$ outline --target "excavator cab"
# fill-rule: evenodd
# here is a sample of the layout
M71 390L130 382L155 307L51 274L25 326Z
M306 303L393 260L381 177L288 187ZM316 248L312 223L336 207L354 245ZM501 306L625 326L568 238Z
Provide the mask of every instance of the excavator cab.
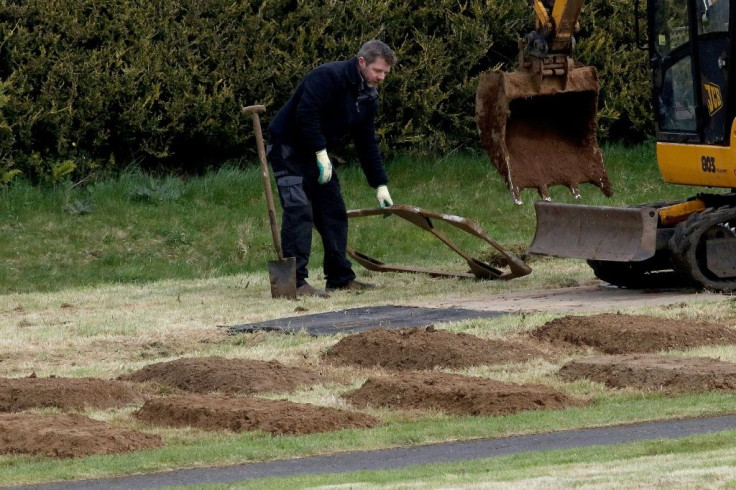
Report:
M653 74L653 83L655 116L659 141L664 142L721 145L728 142L730 128L726 127L727 115L726 84L728 76L729 30L729 1L723 0L714 2L710 0L696 2L665 0L655 0L650 11L650 57ZM695 15L689 16L690 9L695 10Z
M728 0L649 0L649 51L652 69L653 103L657 135L658 165L665 181L679 184L729 188L736 187L735 158L730 145L735 108L728 98L730 62L733 40L729 29L733 13Z

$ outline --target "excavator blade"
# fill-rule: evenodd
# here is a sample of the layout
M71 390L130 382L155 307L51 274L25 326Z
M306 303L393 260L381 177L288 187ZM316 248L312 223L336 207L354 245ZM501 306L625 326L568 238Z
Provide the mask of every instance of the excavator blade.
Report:
M535 187L544 200L549 200L548 187L555 185L565 185L578 198L580 183L590 183L600 188L607 197L612 193L603 163L602 153L596 142L596 118L599 87L595 68L583 66L569 69L566 75L548 76L542 77L526 71L484 73L480 78L476 96L476 117L481 139L493 164L504 179L515 201L521 204L521 190Z
M529 253L562 257L625 262L646 260L655 254L656 248L658 214L655 208L626 208L562 204L537 201L535 205L537 224L534 240L528 249Z

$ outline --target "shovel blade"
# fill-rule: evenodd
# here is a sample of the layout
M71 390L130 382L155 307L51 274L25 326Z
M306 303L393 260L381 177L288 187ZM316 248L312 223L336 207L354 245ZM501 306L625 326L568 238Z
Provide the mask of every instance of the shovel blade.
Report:
M269 261L268 265L270 280L271 292L272 298L281 298L296 299L296 266L294 257L289 257L282 260Z

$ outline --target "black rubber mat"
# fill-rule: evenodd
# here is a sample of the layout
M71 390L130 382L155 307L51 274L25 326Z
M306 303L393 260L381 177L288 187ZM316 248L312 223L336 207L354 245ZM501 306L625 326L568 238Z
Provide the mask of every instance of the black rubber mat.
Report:
M312 335L317 336L359 332L374 328L388 328L392 329L427 326L435 323L459 321L469 319L496 317L507 313L494 311L483 311L458 308L434 308L387 306L355 308L333 312L290 317L261 322L233 326L229 328L229 334L248 333L259 331L280 331L286 333L295 333L303 330Z

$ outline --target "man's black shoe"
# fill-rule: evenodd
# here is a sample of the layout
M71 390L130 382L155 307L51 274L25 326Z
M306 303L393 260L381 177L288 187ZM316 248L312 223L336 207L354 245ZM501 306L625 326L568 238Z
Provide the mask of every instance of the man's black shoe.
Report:
M336 287L334 286L327 286L326 289L327 292L340 291L363 291L375 289L375 285L363 282L356 280L352 280L344 285Z
M326 291L316 289L309 284L305 282L303 285L299 286L296 290L297 296L315 296L325 298L330 298Z

